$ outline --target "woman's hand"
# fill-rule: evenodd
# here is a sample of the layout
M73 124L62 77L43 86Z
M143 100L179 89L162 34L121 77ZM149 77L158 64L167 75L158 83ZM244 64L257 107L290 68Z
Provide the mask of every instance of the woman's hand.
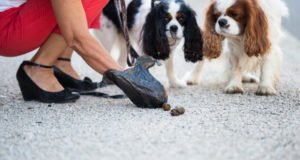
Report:
M114 61L107 51L95 38L90 35L86 16L81 0L51 0L54 12L56 16L57 22L60 29L61 33L67 44L70 47L77 51L88 64L94 69L101 74L110 69L123 70L123 67L122 67Z

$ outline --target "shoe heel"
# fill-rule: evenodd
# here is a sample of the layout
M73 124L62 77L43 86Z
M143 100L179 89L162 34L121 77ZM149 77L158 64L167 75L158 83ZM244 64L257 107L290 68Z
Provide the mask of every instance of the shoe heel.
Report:
M35 99L35 96L31 90L33 89L26 85L19 84L23 98L25 101L30 101Z

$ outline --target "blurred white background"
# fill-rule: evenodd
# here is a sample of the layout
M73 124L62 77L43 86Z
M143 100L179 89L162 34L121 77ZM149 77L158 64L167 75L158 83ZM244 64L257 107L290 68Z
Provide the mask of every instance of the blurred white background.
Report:
M300 31L299 33L300 23L299 13L300 7L300 1L298 0L285 0L286 4L287 3L290 13L290 14L289 18L284 20L284 25L289 32L300 40Z

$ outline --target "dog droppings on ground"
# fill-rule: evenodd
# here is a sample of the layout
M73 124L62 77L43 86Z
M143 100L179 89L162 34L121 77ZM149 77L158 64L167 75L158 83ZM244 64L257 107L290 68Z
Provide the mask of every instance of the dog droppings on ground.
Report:
M171 105L166 103L164 103L163 106L162 106L164 111L170 111L171 109Z
M171 114L172 116L176 116L183 115L185 113L185 109L182 107L177 107L171 110Z

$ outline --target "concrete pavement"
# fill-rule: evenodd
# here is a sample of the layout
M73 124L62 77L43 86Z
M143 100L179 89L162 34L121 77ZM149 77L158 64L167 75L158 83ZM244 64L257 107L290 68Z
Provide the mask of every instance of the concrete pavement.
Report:
M24 102L17 84L15 73L22 60L30 58L32 54L14 58L8 58L0 57L0 160L74 160L78 159L97 160L151 160L155 159L170 160L300 160L300 56L300 42L288 34L283 40L281 45L284 52L284 60L282 76L282 81L278 89L278 95L270 97L260 97L253 95L257 85L248 83L245 87L246 91L245 95L227 95L222 92L224 84L212 85L217 78L210 76L210 70L214 70L213 73L221 73L222 66L208 65L202 75L203 85L190 87L183 89L169 89L170 104L184 106L187 111L185 115L178 117L171 117L169 113L159 109L153 110L136 108L128 99L118 100L103 99L94 97L83 97L75 103L67 104L45 104L34 102ZM82 76L89 76L99 81L102 77L90 69L79 57L75 55L73 63ZM191 65L185 63L178 57L178 69L181 74L191 70ZM159 77L162 82L166 84L165 72L163 68L154 70L155 75ZM111 93L120 93L116 87L108 87L100 90Z
M184 89L169 89L171 104L185 106L188 112L183 116L172 118L169 113L159 109L155 110L141 109L135 107L127 100L111 100L92 97L82 97L78 102L71 104L54 104L50 105L34 102L23 102L15 77L15 72L22 59L30 57L30 55L11 59L0 57L0 74L0 160L19 159L26 160L54 160L95 159L108 160L115 159L132 160L151 159L178 160L185 159L222 160L226 159L237 160L295 160L300 159L300 78L299 53L300 45L298 41L289 36L283 40L282 46L285 53L285 59L283 67L283 77L278 96L268 97L257 97L253 93L257 85L246 85L246 93L242 95L227 95L222 92L223 86L205 87L197 86ZM75 57L76 65L81 74L89 76L96 80L101 78L89 70L84 63ZM119 92L116 88L112 87L101 90L108 92Z

